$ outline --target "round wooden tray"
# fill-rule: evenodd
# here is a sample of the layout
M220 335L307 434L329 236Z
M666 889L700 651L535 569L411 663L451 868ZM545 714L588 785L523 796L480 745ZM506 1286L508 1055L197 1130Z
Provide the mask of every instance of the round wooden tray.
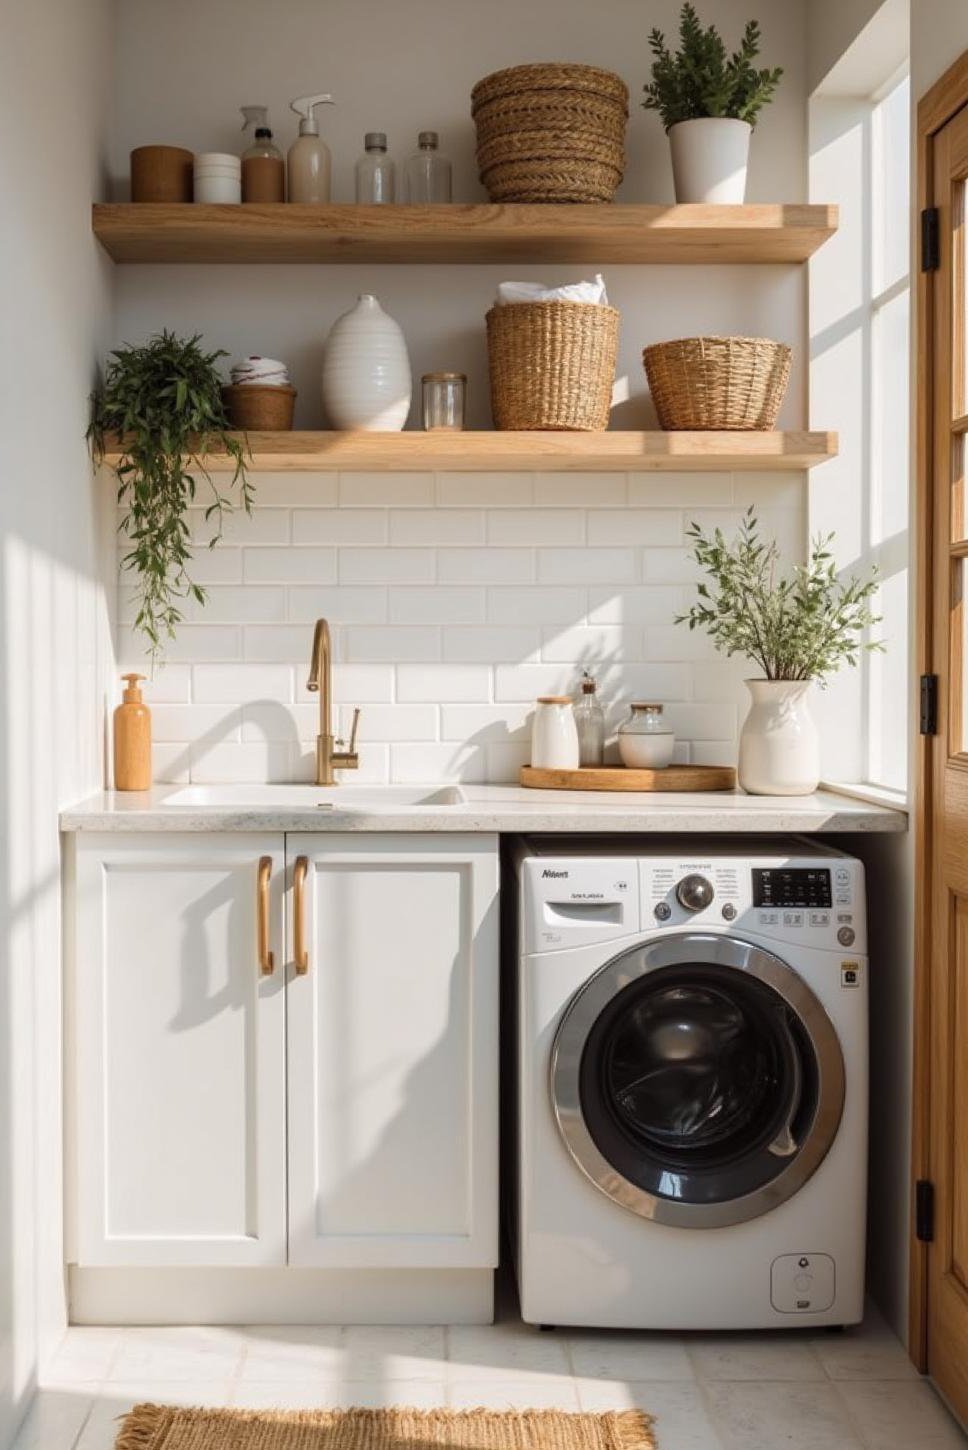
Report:
M520 770L519 781L522 786L543 789L632 792L692 792L733 790L736 786L736 770L728 766L672 765L662 769L638 769L622 767L588 767L571 770L540 768L524 765Z

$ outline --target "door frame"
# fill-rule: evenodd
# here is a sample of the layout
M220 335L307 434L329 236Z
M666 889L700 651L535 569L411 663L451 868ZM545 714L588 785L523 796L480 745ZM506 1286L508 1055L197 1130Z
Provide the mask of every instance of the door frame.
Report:
M930 1029L932 1002L931 924L933 872L936 868L935 829L937 809L943 799L943 761L934 735L918 735L915 771L915 896L910 1249L909 1264L909 1354L920 1372L928 1372L928 1246L917 1238L914 1199L916 1181L931 1178L930 1145L931 1059ZM934 333L935 273L923 271L917 262L914 376L915 419L914 488L917 585L915 594L914 649L917 675L934 673L933 577L934 549ZM958 58L918 102L916 128L916 220L919 226L922 211L934 204L934 136L968 104L968 51Z

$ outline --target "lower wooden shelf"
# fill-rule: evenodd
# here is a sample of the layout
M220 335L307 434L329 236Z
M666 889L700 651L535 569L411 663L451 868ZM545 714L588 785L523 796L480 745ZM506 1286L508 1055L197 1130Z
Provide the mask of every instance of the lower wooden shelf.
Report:
M471 431L458 433L410 431L397 433L301 432L248 433L252 469L270 470L337 471L512 471L535 472L598 471L602 472L778 470L807 470L837 455L836 432L707 432L615 431L600 433ZM214 471L223 471L232 465L224 453L215 452L203 461ZM107 453L107 463L117 462L117 449Z

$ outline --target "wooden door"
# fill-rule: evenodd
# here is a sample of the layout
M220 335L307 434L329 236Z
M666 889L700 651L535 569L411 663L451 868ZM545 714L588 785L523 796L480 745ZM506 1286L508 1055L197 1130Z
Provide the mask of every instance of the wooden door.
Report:
M498 841L493 835L325 835L287 836L287 863L294 914L287 1000L289 1063L289 1263L339 1268L459 1268L496 1266L498 1250Z
M68 1041L70 1111L75 1121L72 1260L83 1266L205 1266L283 1265L286 1257L285 1044L283 903L284 843L282 835L180 834L86 836L75 836L76 899ZM266 975L259 953L260 915L264 911L274 971Z
M962 110L934 134L927 176L939 222L940 264L924 287L921 341L930 380L923 397L923 445L928 466L923 477L929 523L922 596L926 611L928 670L938 678L937 734L928 743L923 849L928 872L921 937L930 988L926 996L925 1051L918 1089L928 1088L924 1168L933 1198L933 1235L923 1254L926 1317L923 1362L956 1411L968 1422L968 508L965 497L965 448L968 425L966 389L965 207L968 178L968 111Z

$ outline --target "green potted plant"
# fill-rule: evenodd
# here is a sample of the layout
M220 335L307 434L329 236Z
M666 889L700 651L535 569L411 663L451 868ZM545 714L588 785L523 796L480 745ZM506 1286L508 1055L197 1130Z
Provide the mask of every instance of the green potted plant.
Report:
M204 352L197 335L185 340L165 330L141 346L123 346L112 353L101 385L92 396L88 438L95 461L102 463L110 441L121 455L114 467L118 482L117 498L124 512L118 529L132 545L121 561L123 568L137 574L140 600L134 626L143 633L153 660L163 652L163 641L174 636L185 599L205 603L205 591L190 578L191 536L189 509L196 505L197 474L210 489L204 517L217 521L210 548L219 541L223 516L234 508L231 498L217 484L205 465L204 456L222 446L234 465L228 490L237 489L240 503L250 513L254 493L246 474L244 445L230 434L222 400L222 382L215 366L225 351Z
M679 31L680 49L675 53L669 50L662 32L653 28L648 41L654 57L651 81L645 87L644 108L657 110L670 139L677 202L738 203L744 202L750 137L761 110L772 98L783 69L758 69L753 65L761 47L758 21L748 21L739 48L730 54L714 24L704 30L692 3L682 5Z
M731 545L718 528L708 537L695 522L687 531L694 558L711 582L698 584L698 599L675 622L706 630L719 652L745 655L763 674L745 681L753 701L740 734L738 783L750 794L799 795L815 791L819 781L819 747L816 729L809 711L808 696L813 682L823 687L828 677L844 665L855 667L861 650L881 650L883 644L864 638L868 629L879 622L869 604L879 585L876 568L864 579L839 580L830 547L833 535L814 539L808 561L781 575L779 546L760 540L755 512L751 507Z

